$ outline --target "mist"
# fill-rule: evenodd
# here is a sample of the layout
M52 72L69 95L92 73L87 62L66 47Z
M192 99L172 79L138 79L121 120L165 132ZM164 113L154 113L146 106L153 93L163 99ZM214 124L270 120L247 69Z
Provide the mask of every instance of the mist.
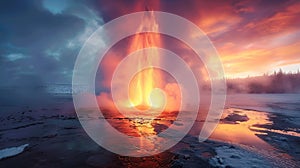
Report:
M244 78L230 79L227 80L227 89L228 93L300 93L300 74L299 72L295 73L283 73L280 69L277 73L276 71L272 74L253 77Z

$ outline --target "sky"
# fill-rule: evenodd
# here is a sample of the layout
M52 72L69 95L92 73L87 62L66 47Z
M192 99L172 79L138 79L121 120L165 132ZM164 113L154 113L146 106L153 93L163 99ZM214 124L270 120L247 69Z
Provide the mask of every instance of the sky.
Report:
M133 1L95 0L80 1L70 0L30 0L17 1L12 0L8 1L0 1L0 77L1 81L0 86L8 86L30 81L37 84L46 83L63 83L70 84L72 80L72 72L77 55L86 40L97 28L113 19L129 13L145 10L145 6L153 10L168 12L181 16L191 21L206 33L219 53L224 67L226 77L230 78L260 75L264 73L270 73L281 68L286 72L296 72L300 67L300 1L294 0L274 0L270 1L262 0L253 0L239 1L233 0L223 1L219 0L215 1L191 1L171 0L159 1L147 1L137 0Z

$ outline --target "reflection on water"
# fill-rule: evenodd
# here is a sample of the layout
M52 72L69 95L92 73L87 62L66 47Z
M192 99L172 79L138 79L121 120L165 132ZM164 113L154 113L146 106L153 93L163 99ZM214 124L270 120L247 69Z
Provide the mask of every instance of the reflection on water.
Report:
M217 127L214 131L210 138L214 140L229 142L234 144L265 157L279 167L297 167L298 163L294 161L294 159L298 160L297 149L298 147L296 139L300 137L297 128L296 130L290 129L287 132L285 127L280 130L280 127L274 127L274 125L279 124L279 121L272 119L275 114L268 113L259 111L239 109L235 108L229 108L225 109L220 122Z
M109 111L105 110L106 111L102 111L104 116L103 120L104 119L107 120L110 124L112 126L117 130L129 136L133 136L138 137L142 136L146 137L147 136L156 135L165 130L169 128L170 124L171 126L175 120L177 116L178 112L163 112L156 118L150 117L145 114L141 114L137 117L133 118L126 117L121 114L121 113Z
M253 125L262 124L264 125L269 124L273 124L268 119L267 113L248 110L229 108L230 109L225 109L223 115L222 114L222 119L214 131L210 138L213 139L229 142L247 145L259 147L269 148L273 148L270 145L255 135L256 134L262 134L264 133L254 131L253 129L249 129L250 127L254 128L255 126ZM241 116L245 116L245 115L250 119L246 121L236 121L236 123L231 123L227 121L223 120L230 114L237 114Z
M141 114L136 117L124 117L120 112L106 110L102 110L103 116L95 117L91 120L89 120L90 125L103 125L103 127L98 127L101 131L101 136L106 135L106 138L101 138L99 142L100 142L106 146L112 147L110 151L119 151L124 152L120 155L133 156L147 156L160 153L162 151L164 151L176 144L178 137L175 131L179 132L184 125L178 122L174 122L177 116L178 112L162 112L156 119L148 115L150 114ZM93 113L96 115L96 111L90 113ZM175 128L174 125L178 125Z
M271 143L269 143L256 135L265 135L269 137L269 132L274 132L287 135L298 136L299 138L299 134L293 131L286 131L270 129L271 127L276 121L272 122L269 117L272 114L251 110L246 110L234 108L229 108L224 110L221 121L216 128L210 138L214 140L229 142L239 145L245 145L255 149L250 149L264 156L278 158L284 158L289 161L291 157L287 154L276 152L277 148L274 148ZM160 137L151 138L152 135L157 135L167 129L173 124L180 126L174 131L180 131L181 127L183 127L182 123L178 122L174 122L177 116L177 112L163 112L159 117L152 119L146 116L141 116L134 118L123 117L122 114L109 111L102 110L104 118L100 118L100 120L105 120L118 131L122 132L123 134L135 137L147 137L139 142L135 142L134 151L139 152L159 151L159 144L163 143ZM154 155L156 161L153 163L151 157L142 157L145 158L149 158L149 165L158 165L157 161L163 161L162 154ZM124 163L132 164L132 162L139 161L141 160L128 157L121 157L120 159ZM120 139L107 139L107 143L113 145L120 145ZM174 155L170 154L170 160L167 162L172 162ZM270 127L262 128L262 125L267 126L269 125ZM255 150L264 150L263 152ZM197 128L193 127L192 131ZM127 140L131 142L131 138ZM139 163L143 165L143 161ZM93 119L98 120L98 117Z
M273 129L270 128L260 127L262 125L266 126L274 124L269 120L268 113L250 110L246 110L233 108L228 108L230 109L225 109L220 122L217 127L214 131L210 138L223 141L240 144L248 145L258 147L269 148L269 149L273 148L267 143L256 135L268 135L268 132L278 133L280 134L293 136L300 137L300 134L293 130L289 131ZM226 120L229 116L233 116L233 114L241 117L234 121L230 120L230 121ZM243 119L247 116L248 120Z
M280 134L293 136L298 137L300 137L300 133L299 133L295 131L299 131L297 129L293 129L293 131L287 131L283 130L271 129L264 128L252 126L248 128L253 131L260 132L260 134L265 134L262 132L266 131Z

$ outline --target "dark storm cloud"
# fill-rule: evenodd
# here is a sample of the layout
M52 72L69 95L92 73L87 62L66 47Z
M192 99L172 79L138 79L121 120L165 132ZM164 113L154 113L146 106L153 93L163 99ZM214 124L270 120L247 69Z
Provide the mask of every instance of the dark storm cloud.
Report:
M4 81L3 79L18 78L19 75L26 74L34 75L46 82L62 83L66 82L70 83L70 78L75 59L81 46L84 41L98 25L101 21L100 17L89 8L90 2L77 2L65 1L65 8L55 14L53 10L61 4L57 3L58 6L44 6L49 5L55 1L49 1L50 3L46 4L45 1L24 1L0 1L0 51L1 81L1 85L10 84L9 80Z
M54 15L47 11L40 8L40 6L26 3L25 1L20 1L19 7L11 4L7 5L5 4L0 5L11 12L4 14L1 18L1 23L5 30L7 30L7 34L6 43L12 44L15 46L20 46L29 49L34 52L46 49L54 45L60 45L65 42L66 39L77 34L76 33L83 28L83 22L82 20L72 16L58 15Z
M45 88L41 87L46 84L63 83L70 84L74 63L77 55L83 43L102 22L101 16L93 8L90 1L52 0L42 0L44 1L35 0L31 1L26 0L22 1L0 1L0 82L0 104L19 104L28 105L33 103L37 104L41 102L45 102L46 92Z

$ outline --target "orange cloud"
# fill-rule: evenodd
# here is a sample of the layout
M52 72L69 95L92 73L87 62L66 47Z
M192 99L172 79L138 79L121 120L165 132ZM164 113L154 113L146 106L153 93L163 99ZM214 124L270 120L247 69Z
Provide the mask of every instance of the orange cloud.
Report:
M130 2L124 1L120 3L115 3L107 0L102 2L106 4L103 11L112 18L115 18L122 15L134 12L145 10L146 6L152 9L176 14L186 18L199 26L208 35L219 52L222 60L224 64L225 70L227 76L237 76L258 75L285 64L292 64L298 61L299 57L300 27L300 2L296 1L258 1L246 0L237 2L233 0L225 1L221 0L213 1L206 0L194 1L137 1ZM189 56L183 55L186 61L190 61ZM182 33L190 33L185 30L182 30Z
M290 4L285 7L279 8L271 16L262 18L256 17L250 20L243 18L243 19L238 27L237 31L229 31L223 34L216 39L213 39L214 44L216 45L223 61L227 77L242 77L250 75L259 75L281 67L284 64L293 64L299 60L300 48L300 22L296 21L300 18L300 3L293 3L295 4ZM260 12L255 9L254 12Z

